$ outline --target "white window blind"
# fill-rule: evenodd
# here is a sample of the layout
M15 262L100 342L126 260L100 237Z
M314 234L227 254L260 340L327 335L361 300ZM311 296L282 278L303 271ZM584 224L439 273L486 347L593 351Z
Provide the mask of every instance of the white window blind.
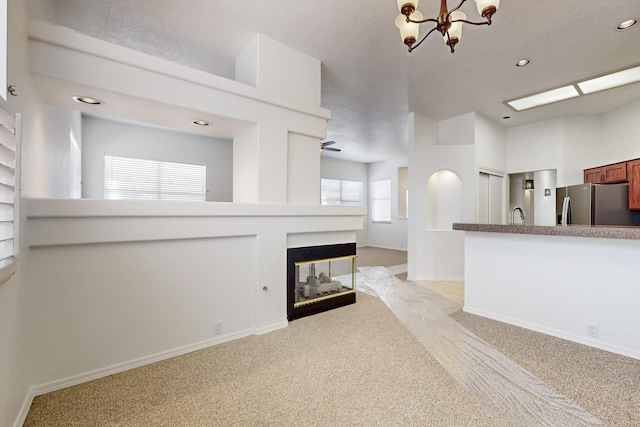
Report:
M360 205L362 202L362 182L336 180L323 178L321 181L321 205Z
M16 175L19 141L19 136L16 131L20 116L15 117L1 107L0 109L0 233L0 283L4 282L12 275L15 270L14 260L15 252L16 227L14 221L17 217L15 201L18 191Z
M111 199L122 200L127 199L150 200L201 201L205 201L206 185L206 169L205 165L169 162L112 156L105 154L104 161L104 189L105 199Z
M391 183L388 179L384 181L376 181L372 182L372 220L375 222L384 222L391 221Z

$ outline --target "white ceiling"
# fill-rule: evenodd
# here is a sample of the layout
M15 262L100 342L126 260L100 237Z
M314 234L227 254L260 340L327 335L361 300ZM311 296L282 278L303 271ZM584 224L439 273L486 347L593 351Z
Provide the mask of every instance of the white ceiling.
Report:
M627 19L640 19L640 0L595 1L591 0L503 0L491 26L466 26L455 54L451 54L438 33L433 33L414 53L408 53L393 22L398 13L395 0L303 0L247 0L240 2L225 0L50 0L32 0L31 15L98 38L228 78L234 78L234 58L257 32L322 61L322 106L333 111L328 126L328 136L342 152L324 154L346 160L370 162L407 155L408 112L416 111L437 120L475 111L506 127L564 116L601 114L640 98L640 83L517 113L502 102L590 77L640 64L640 24L624 32L617 31L615 26ZM439 7L438 0L422 0L418 7L426 17L434 17ZM480 20L473 0L462 6L469 19ZM514 63L523 57L532 61L527 67L517 68Z

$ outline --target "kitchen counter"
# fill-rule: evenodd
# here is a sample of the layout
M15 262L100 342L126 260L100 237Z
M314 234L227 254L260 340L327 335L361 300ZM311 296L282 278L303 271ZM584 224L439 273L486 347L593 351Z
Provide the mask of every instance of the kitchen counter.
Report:
M453 223L453 230L477 232L507 233L516 234L535 235L558 236L583 237L613 239L640 240L640 227L604 226L587 226L573 225L565 227L559 226L511 225L489 224L457 223Z
M640 334L636 325L640 324L640 266L638 255L640 251L640 227L620 227L496 225L455 223L452 229L464 231L464 311L478 315L630 357L640 359Z

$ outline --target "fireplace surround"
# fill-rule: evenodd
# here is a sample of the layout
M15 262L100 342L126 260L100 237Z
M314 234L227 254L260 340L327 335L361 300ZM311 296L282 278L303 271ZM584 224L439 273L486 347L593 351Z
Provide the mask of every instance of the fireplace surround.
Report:
M356 303L355 282L356 256L356 243L351 243L291 248L287 249L287 316L289 321L347 305Z

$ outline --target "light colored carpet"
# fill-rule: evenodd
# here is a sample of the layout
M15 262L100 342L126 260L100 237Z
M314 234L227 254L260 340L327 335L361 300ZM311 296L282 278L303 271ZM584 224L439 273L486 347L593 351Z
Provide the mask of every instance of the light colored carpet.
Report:
M452 314L452 318L556 390L574 401L609 426L640 426L640 360L630 358L539 333L467 313L460 311Z
M406 264L407 262L407 253L406 251L369 247L357 247L357 267L366 266L378 266L389 267L397 265Z
M378 298L359 293L355 304L291 322L288 328L260 336L252 336L38 397L34 401L24 426L352 426L487 426L495 424L473 398L456 383Z
M461 387L378 298L360 293L356 304L294 321L288 328L261 336L250 337L38 397L34 401L25 426L295 426L301 425L318 426L521 426L507 415L497 417L490 407L477 403L478 396ZM458 311L451 317L550 386L611 426L640 426L640 361L583 346ZM406 252L372 248L358 248L358 266L395 265L406 263ZM448 282L416 282L421 286L441 294L456 304L462 304L463 284Z

